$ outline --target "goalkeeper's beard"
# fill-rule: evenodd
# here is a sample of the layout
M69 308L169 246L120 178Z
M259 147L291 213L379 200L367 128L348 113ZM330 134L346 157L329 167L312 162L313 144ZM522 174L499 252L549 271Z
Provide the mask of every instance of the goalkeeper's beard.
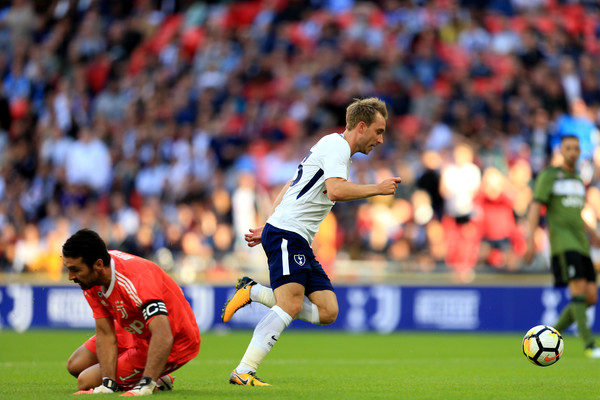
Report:
M77 284L81 287L82 290L87 290L91 289L94 285L86 284L78 280L74 280L73 282Z

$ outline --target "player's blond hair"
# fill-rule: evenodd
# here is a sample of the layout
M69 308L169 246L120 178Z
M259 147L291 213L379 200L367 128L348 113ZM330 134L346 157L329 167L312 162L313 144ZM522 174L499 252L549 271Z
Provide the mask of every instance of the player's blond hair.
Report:
M380 113L387 121L388 114L385 102L378 98L372 97L371 98L359 99L354 99L354 102L349 105L346 110L346 129L349 130L354 129L361 121L365 122L367 126L371 125L375 120L377 113Z

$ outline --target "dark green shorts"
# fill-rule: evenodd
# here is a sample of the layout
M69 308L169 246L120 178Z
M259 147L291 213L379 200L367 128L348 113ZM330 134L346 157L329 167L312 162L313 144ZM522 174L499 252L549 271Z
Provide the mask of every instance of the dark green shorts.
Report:
M576 251L566 251L566 252L552 256L551 261L551 267L554 277L556 287L562 287L567 286L572 279L582 278L590 282L596 282L596 273L591 258Z

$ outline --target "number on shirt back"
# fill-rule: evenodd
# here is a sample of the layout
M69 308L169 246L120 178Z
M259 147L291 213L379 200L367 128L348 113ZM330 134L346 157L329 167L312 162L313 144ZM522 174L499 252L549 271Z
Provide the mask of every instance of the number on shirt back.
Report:
M324 173L323 169L319 169L306 185L302 189L297 195L296 199L298 199L310 190L323 175ZM303 173L303 163L309 158L313 151L309 151L308 155L304 158L300 164L299 164L295 179L291 182L290 187L295 186L299 182L302 177Z

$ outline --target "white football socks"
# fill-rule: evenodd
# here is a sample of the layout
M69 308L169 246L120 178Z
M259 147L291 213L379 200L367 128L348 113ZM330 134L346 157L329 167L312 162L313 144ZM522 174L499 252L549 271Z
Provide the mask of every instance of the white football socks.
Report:
M251 287L250 296L251 300L262 304L270 308L276 305L275 297L271 288L257 283ZM320 321L318 308L315 304L311 302L309 298L305 296L303 301L303 305L301 310L297 317L297 318L308 322L312 324L320 324Z
M269 312L260 320L255 329L250 343L240 363L236 368L237 374L246 374L251 372L255 372L258 366L273 347L277 341L281 333L292 321L292 317L278 306L273 306Z
M320 320L318 307L313 303L311 302L309 298L305 296L303 302L302 308L300 312L297 317L297 318L308 322L312 324L320 324Z
M275 297L273 291L270 287L266 287L258 283L251 286L250 295L250 299L271 308L276 305Z

